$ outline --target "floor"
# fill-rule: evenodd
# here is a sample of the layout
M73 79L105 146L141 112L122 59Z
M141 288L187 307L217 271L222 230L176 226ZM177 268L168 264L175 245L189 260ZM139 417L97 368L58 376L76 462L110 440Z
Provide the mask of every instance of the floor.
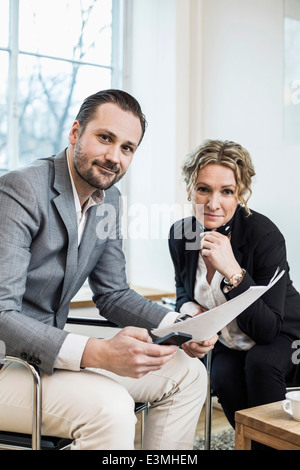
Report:
M217 409L214 406L212 416L212 434L218 434L226 430L232 429L225 416L223 412L219 407ZM196 434L197 436L202 437L204 436L205 411L205 410L204 407L199 418ZM136 450L141 450L141 426L140 415L137 416L138 419L136 431L136 435L135 446Z
M223 411L222 411L221 407L218 406L218 408L213 407L212 418L212 428L211 433L214 434L218 434L226 430L232 429L232 428L225 416ZM203 436L204 434L205 413L205 409L203 408L202 412L199 419L197 428L196 433L197 436Z

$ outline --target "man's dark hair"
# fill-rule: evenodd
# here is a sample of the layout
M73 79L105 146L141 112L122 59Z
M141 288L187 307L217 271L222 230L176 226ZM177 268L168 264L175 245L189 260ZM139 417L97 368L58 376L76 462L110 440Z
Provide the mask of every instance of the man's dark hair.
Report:
M125 91L114 89L109 89L107 90L100 91L86 98L82 104L76 118L79 122L81 127L81 132L83 132L88 123L94 118L97 109L99 105L107 103L113 103L119 106L122 110L127 111L132 113L139 118L141 124L142 130L142 135L139 143L141 142L145 132L147 124L144 114L142 112L140 105L136 99Z

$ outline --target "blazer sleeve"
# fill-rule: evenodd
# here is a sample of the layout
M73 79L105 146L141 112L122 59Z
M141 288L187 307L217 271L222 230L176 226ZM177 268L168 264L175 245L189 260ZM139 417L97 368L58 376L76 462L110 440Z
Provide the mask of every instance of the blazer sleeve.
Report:
M244 265L242 265L246 270L246 274L242 283L226 295L227 300L234 298L247 290L250 286L259 285L267 285L273 276L278 267L286 272L282 278L267 292L237 317L237 323L241 330L251 338L258 344L268 344L272 343L282 329L285 312L285 302L287 285L288 269L286 258L286 251L285 242L283 237L279 230L274 229L260 238L259 242L249 245L247 255L244 259Z
M175 223L170 229L169 240L169 250L171 258L173 263L175 278L176 297L176 301L175 310L179 312L183 304L191 301L195 303L195 300L189 296L186 287L182 274L187 268L185 264L184 255L184 248L182 248L182 239L176 239L175 232L178 228ZM179 223L182 224L181 220Z
M0 217L1 223L0 246L0 258L1 262L0 277L0 339L5 342L7 354L25 358L38 365L48 374L52 373L54 362L67 333L22 313L22 301L26 288L27 273L31 257L30 248L31 242L38 230L40 224L38 202L34 189L30 183L16 172L2 177L0 183Z

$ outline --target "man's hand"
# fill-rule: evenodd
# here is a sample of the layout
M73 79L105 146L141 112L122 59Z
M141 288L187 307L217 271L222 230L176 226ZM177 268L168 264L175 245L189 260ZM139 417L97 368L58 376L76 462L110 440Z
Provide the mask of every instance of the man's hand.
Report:
M115 373L121 376L126 376L134 378L140 378L149 372L161 369L163 365L173 358L177 350L177 346L169 346L153 344L151 338L146 329L131 327L124 328L111 339L105 340L90 338L87 343L82 358L81 367L91 367L104 369Z
M202 359L208 352L214 348L214 346L218 339L218 335L214 335L211 339L203 341L202 343L191 342L183 344L182 348L186 353L188 356Z

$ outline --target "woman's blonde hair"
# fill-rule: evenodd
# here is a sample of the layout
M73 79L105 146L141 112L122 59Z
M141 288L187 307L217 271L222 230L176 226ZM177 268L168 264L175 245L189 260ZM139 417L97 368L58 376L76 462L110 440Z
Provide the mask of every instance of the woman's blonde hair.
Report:
M191 154L187 158L183 164L182 171L189 199L198 177L198 171L210 164L216 164L225 166L233 170L237 184L237 194L240 201L250 216L251 212L247 205L248 201L252 195L251 180L255 173L254 167L250 155L247 150L237 143L229 141L211 140L207 140Z

